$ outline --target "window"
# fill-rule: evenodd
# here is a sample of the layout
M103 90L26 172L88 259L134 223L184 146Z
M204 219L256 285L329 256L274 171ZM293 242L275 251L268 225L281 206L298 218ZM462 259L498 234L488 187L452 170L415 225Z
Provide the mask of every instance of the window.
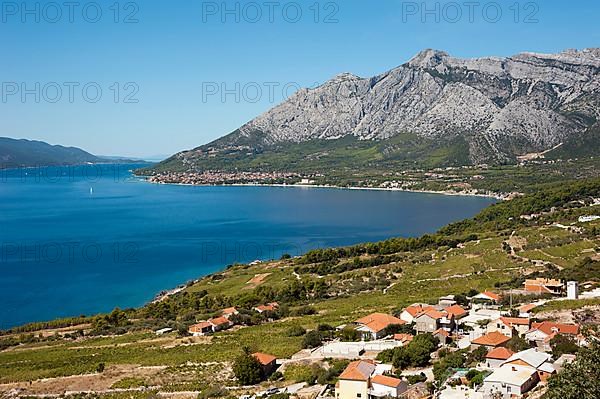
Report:
M362 395L359 393L358 392L356 396L358 397L356 398L361 398Z

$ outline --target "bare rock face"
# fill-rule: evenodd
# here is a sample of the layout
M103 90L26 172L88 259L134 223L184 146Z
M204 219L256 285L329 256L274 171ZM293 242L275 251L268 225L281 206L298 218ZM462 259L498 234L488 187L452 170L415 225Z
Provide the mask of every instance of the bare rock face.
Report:
M585 130L600 118L600 49L588 49L580 51L571 50L556 54L542 54L526 53L507 58L457 59L442 51L424 50L407 63L380 75L370 78L361 78L351 74L341 74L317 88L300 90L286 101L243 126L234 133L204 147L217 152L225 148L262 147L288 142L299 143L315 139L335 139L351 135L363 140L384 140L402 133L411 133L434 139L464 136L469 146L469 157L473 163L501 162L529 152L544 151Z

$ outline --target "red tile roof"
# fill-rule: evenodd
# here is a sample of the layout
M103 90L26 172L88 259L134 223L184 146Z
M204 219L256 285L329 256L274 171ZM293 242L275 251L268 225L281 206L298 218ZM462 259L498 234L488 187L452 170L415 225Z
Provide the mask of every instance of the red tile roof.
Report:
M444 309L444 310L455 317L461 317L467 314L468 313L465 309L458 305L453 305L451 306Z
M433 309L433 307L428 305L414 304L404 309L410 314L410 315L414 317L426 310L431 309Z
M506 348L502 347L497 347L489 352L485 357L489 359L506 360L508 359L515 353L510 350Z
M375 365L373 361L367 360L361 360L357 361L351 362L338 378L344 380L364 381L368 381L371 375L375 369Z
M441 328L432 333L434 336L439 334L440 335L447 337L451 336L450 335L447 331Z
M266 366L270 364L278 359L274 356L267 354L257 352L252 354L263 366Z
M380 313L374 313L364 317L356 321L357 324L363 325L371 330L375 332L379 332L383 330L387 327L391 325L399 325L406 324L406 322L391 315Z
M473 344L487 346L492 346L494 347L499 346L509 341L511 339L504 335L499 332L495 331L482 336L472 341Z
M497 294L493 292L489 291L485 291L481 294L483 294L487 296L497 302L500 300L500 296Z
M454 316L444 311L439 311L435 309L431 308L431 309L426 310L417 316L417 318L426 315L436 320L440 319L444 317L453 318Z
M223 317L216 317L218 318L213 318L208 321L210 323L217 326L228 325L230 324L230 322L227 318Z
M212 324L211 324L208 322L202 322L198 323L189 327L188 331L191 333L200 333L204 330L208 328L212 329Z
M399 333L401 334L394 334L394 340L404 342L402 343L407 343L412 341L414 337L413 335L409 334Z
M545 321L540 323L533 323L530 331L534 330L538 330L543 332L548 335L551 335L556 333L560 334L577 335L579 334L579 325L575 324L567 324Z
M402 381L402 380L395 378L387 376L381 375L375 375L371 380L372 383L377 384L383 385L389 387L396 388L401 385Z

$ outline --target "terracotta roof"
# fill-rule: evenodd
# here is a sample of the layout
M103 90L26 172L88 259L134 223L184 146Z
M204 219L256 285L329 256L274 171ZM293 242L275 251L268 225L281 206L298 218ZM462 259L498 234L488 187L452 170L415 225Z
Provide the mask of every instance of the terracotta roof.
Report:
M224 315L229 315L234 314L238 312L236 308L235 307L231 307L223 310L222 313Z
M372 383L377 384L383 385L389 387L396 388L401 385L402 381L402 380L395 378L387 376L381 375L375 375L371 380Z
M227 318L223 317L216 317L218 318L213 318L208 321L210 323L217 326L225 325L225 324L229 325L230 321Z
M268 305L260 305L254 308L257 310L261 312L268 311L275 311L276 308L277 307L270 304Z
M441 328L432 333L434 336L439 334L445 336L445 337L449 337L450 335L447 331Z
M373 361L359 360L361 361L357 361L351 362L339 377L339 379L346 380L364 381L368 381L371 375L375 370L375 365Z
M468 312L460 306L458 305L453 305L451 306L444 309L444 310L455 317L461 317L467 314Z
M510 327L514 325L524 325L529 326L530 322L530 320L526 318L505 317L500 317L500 321L501 321L506 325Z
M410 342L413 340L414 336L410 334L405 334L402 333L398 334L394 334L394 340L404 342L402 343Z
M275 361L276 361L276 357L271 355L257 352L258 353L253 353L252 356L253 356L264 366L268 365Z
M435 309L431 308L431 309L426 310L417 316L417 318L426 315L436 320L440 319L444 317L452 318L454 317L453 315L443 311L439 311Z
M506 360L508 359L515 353L510 350L506 348L502 347L497 347L489 352L485 357L489 359Z
M497 294L490 291L484 291L482 294L487 296L497 302L498 301L500 300L500 296Z
M499 346L509 341L511 339L504 335L499 332L495 331L482 336L472 341L473 344L487 346L492 346L494 347Z
M531 311L532 310L538 306L534 304L525 304L521 306L518 309L520 312L527 313Z
M431 309L433 309L433 307L428 305L414 304L404 309L410 314L410 315L414 317L419 314L426 310Z
M399 325L406 324L406 322L393 316L387 314L379 313L374 313L364 317L356 321L357 324L363 325L373 331L378 332L383 330L390 325Z
M545 321L540 323L533 323L530 331L537 330L541 331L548 335L556 334L556 333L560 334L579 335L579 325L575 324L567 324Z

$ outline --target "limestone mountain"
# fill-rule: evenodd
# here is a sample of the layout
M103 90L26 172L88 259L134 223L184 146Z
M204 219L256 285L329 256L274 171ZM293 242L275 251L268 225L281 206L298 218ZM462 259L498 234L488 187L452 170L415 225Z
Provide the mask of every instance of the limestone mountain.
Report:
M284 102L224 137L195 149L177 154L160 165L157 169L283 169L306 168L310 165L321 167L344 164L392 164L400 162L442 166L448 165L515 162L518 156L551 150L556 147L581 148L588 135L595 146L600 116L600 49L565 50L558 54L523 53L507 58L493 57L473 59L458 59L442 51L425 50L403 65L372 78L363 78L350 74L341 74L317 88L300 90Z

